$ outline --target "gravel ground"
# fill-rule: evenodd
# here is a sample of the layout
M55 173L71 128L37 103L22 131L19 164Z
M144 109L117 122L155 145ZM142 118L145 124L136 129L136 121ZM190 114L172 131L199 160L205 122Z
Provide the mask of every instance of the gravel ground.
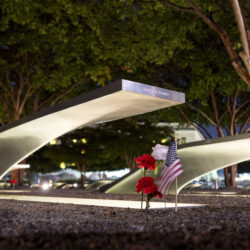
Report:
M101 249L250 249L250 200L249 191L229 190L230 192L237 191L239 195L224 197L228 195L228 189L220 193L202 190L200 194L195 191L184 191L178 198L179 202L205 203L209 206L197 208L180 208L176 214L173 209L161 210L142 210L86 206L63 204L5 200L0 200L0 249ZM37 190L33 190L28 194L33 195L96 198L139 200L139 195L106 195L97 191L77 190L55 190L45 193ZM174 201L174 196L166 196L165 201ZM154 198L153 201L163 201Z

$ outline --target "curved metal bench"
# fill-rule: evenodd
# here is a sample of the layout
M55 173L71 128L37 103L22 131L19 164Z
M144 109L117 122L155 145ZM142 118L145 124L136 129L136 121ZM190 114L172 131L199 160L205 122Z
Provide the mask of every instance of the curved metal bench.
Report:
M182 93L126 80L120 80L105 87L99 88L91 92L83 94L72 99L61 103L50 108L40 111L33 115L24 118L0 128L0 179L11 169L9 168L18 163L43 146L53 139L58 137L80 127L92 124L101 123L141 114L183 103L185 102L185 95Z

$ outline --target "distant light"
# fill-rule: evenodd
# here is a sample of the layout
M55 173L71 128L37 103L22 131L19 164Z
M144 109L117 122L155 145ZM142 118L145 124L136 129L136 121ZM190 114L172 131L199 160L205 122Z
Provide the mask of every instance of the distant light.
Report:
M66 167L66 166L65 162L61 162L60 164L60 168L65 169Z
M44 190L48 190L49 188L49 184L48 183L44 183L43 185L42 183L42 189Z
M87 143L87 140L84 138L82 138L81 141L84 145L85 144Z
M161 141L161 143L166 143L167 141L166 137L165 139L164 137Z
M154 140L151 142L156 143L156 141Z
M48 186L51 187L53 186L53 183L49 183Z
M76 166L76 163L73 162L72 164L71 162L71 166Z
M78 184L77 186L77 183L74 183L73 186L75 188L77 188Z
M55 145L56 143L56 139L52 139L49 143L51 145Z
M81 154L83 154L87 151L84 149L83 149L81 150Z
M72 141L74 144L77 143L77 139L72 139Z

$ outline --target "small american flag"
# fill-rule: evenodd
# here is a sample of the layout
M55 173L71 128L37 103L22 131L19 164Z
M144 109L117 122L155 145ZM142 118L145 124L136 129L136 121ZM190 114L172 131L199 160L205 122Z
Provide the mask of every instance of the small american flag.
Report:
M166 163L162 172L159 180L158 181L159 186L158 190L163 194L167 193L169 188L174 181L181 175L182 175L184 171L183 172L182 166L178 157L176 149L176 143L177 142L173 141L170 146L167 154Z

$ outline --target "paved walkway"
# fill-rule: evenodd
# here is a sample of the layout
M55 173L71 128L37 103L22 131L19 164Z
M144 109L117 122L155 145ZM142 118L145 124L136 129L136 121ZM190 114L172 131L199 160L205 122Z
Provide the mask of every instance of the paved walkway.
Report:
M106 199L94 199L78 198L56 197L37 196L15 195L0 194L0 199L15 200L22 201L43 202L55 203L72 204L80 205L97 206L112 207L127 208L140 209L141 207L141 202L139 201L116 200ZM150 208L152 209L173 208L175 207L175 203L154 202L150 202ZM194 204L182 203L178 203L178 207L196 207L205 206L205 204ZM145 206L145 201L144 203L144 208Z
M239 194L235 192L195 192L191 194L180 194L180 196L201 196L205 197L203 196L212 197L210 196L217 197L242 197L246 198L250 197L250 195L248 194Z

